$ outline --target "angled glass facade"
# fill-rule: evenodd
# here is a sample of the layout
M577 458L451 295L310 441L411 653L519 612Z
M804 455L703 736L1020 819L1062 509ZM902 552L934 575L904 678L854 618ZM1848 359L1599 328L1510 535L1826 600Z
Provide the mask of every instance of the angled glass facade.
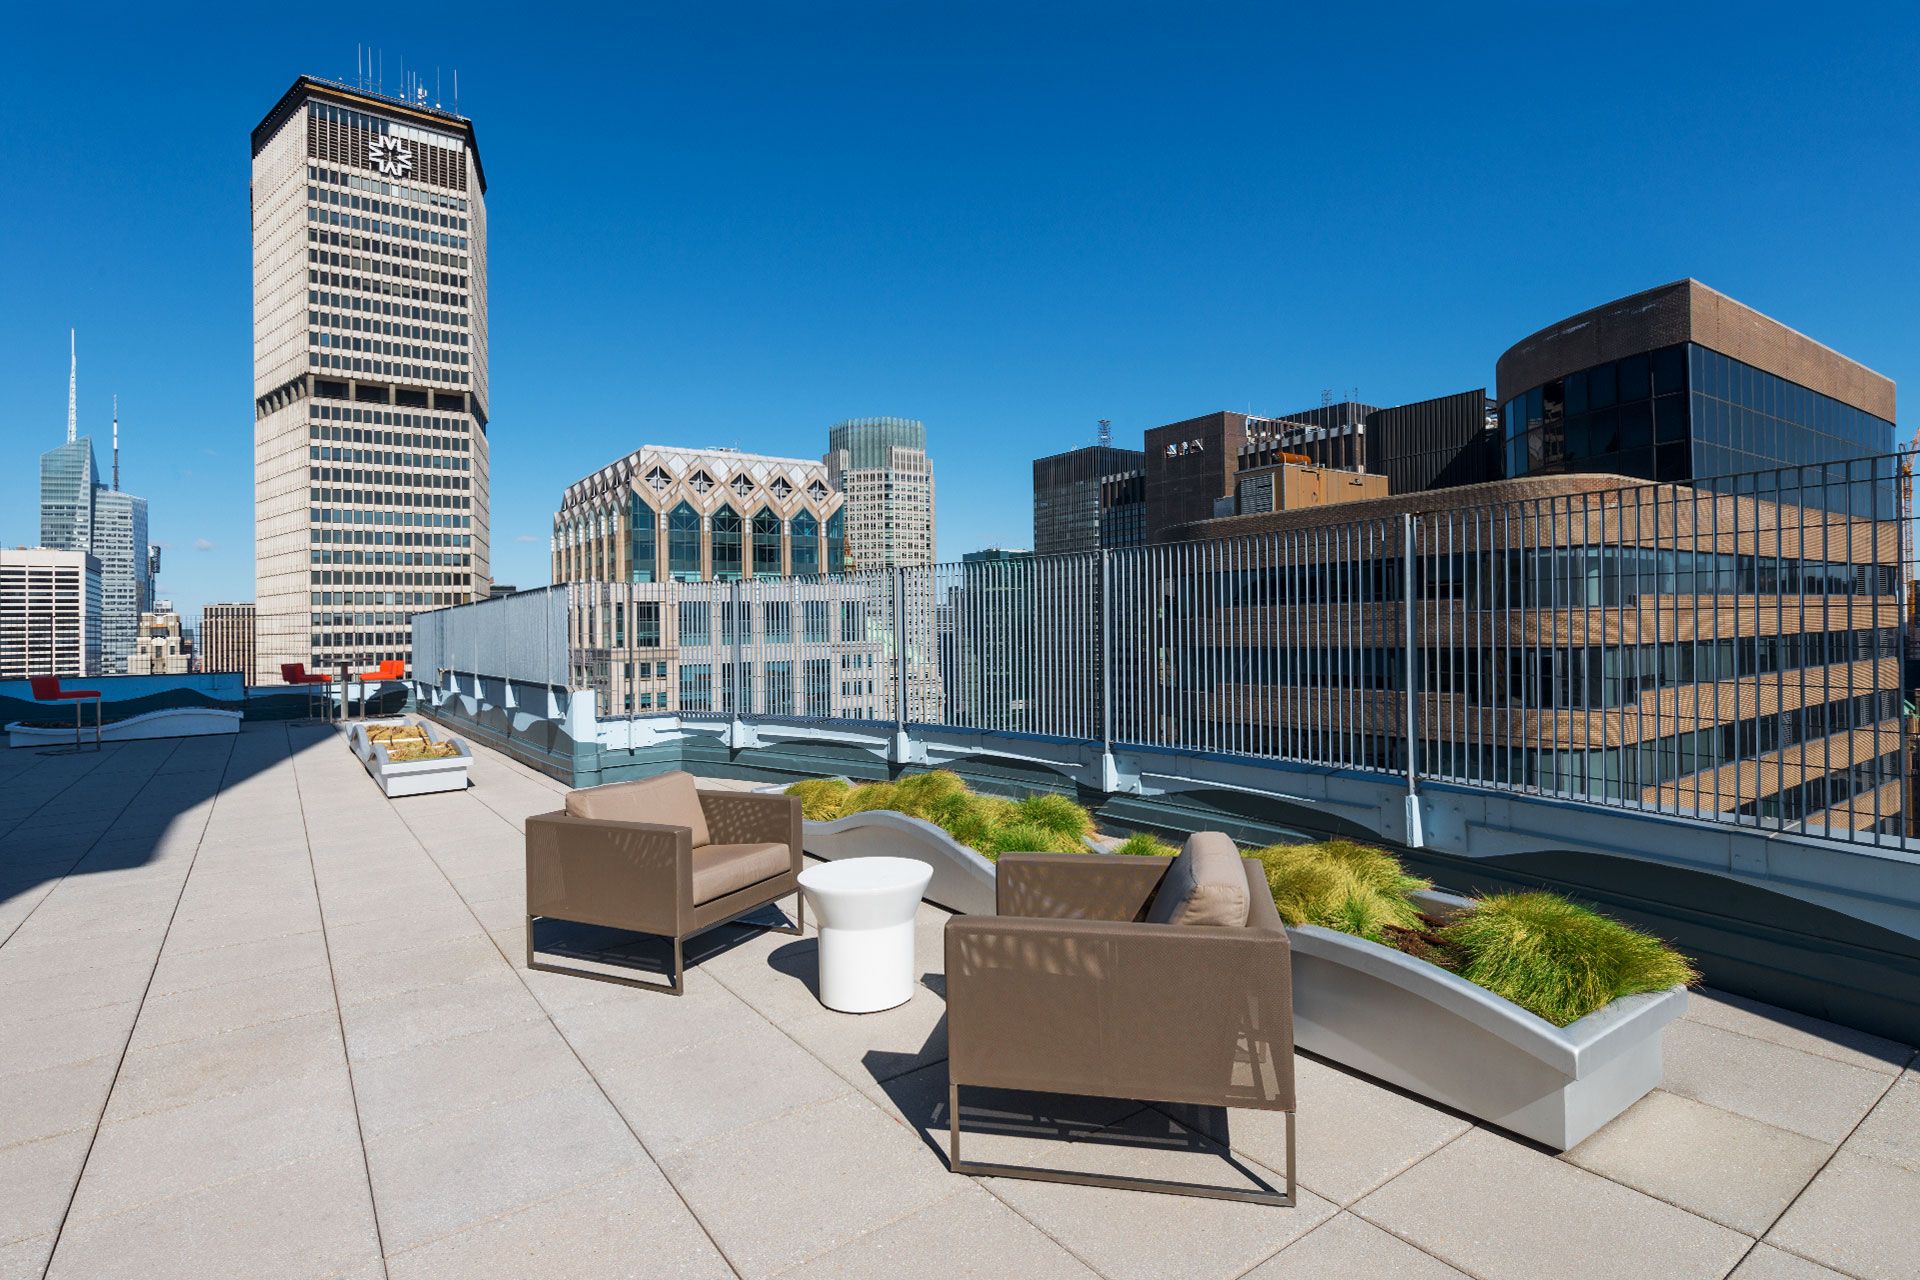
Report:
M1572 472L1604 472L1660 481L1688 484L1765 469L1840 463L1889 455L1894 449L1892 422L1695 343L1681 343L1603 363L1550 381L1509 399L1501 408L1503 461L1506 477ZM1835 499L1868 501L1863 490L1835 485Z
M92 527L95 491L98 487L98 475L90 438L81 436L42 454L40 461L40 545L48 549L87 551L92 550Z

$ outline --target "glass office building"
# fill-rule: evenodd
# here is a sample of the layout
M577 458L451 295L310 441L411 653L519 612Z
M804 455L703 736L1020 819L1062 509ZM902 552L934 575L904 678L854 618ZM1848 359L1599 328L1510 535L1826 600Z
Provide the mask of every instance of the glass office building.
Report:
M1503 452L1508 477L1557 472L1598 471L1680 483L1758 470L1876 457L1893 451L1893 422L1698 344L1687 343L1636 354L1568 374L1508 400L1502 408Z
M1507 478L1570 472L1600 472L1685 484L1776 468L1813 466L1882 457L1894 451L1892 384L1871 371L1694 281L1684 281L1577 316L1526 340L1501 358L1502 464ZM1868 478L1875 467L1834 470L1834 481ZM1849 488L1849 501L1871 500L1871 490Z
M88 551L92 550L92 530L95 491L98 487L98 474L90 437L80 436L42 454L40 461L40 545L48 549Z

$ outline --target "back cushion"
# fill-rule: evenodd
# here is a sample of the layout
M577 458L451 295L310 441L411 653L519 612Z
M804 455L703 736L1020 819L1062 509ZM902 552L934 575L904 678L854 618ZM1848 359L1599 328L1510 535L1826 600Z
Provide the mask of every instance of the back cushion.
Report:
M683 771L676 771L656 778L607 785L568 792L565 812L578 817L685 827L691 831L691 843L696 848L710 843L710 837L693 776Z
M1249 917L1249 890L1239 851L1230 838L1220 832L1199 832L1191 835L1163 878L1145 919L1149 923L1245 928Z

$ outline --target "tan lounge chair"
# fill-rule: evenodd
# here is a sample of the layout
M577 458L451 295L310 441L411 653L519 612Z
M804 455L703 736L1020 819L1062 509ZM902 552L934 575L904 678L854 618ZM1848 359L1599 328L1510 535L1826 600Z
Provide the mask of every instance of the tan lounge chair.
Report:
M532 969L593 978L679 995L684 993L683 943L690 937L796 893L802 862L802 815L797 796L698 791L690 773L674 772L655 778L569 792L564 810L528 818L525 828L527 891L527 965ZM537 918L558 919L672 938L673 986L536 961L532 931ZM804 903L794 926L779 932L802 933Z
M950 1168L961 1174L1023 1178L1292 1206L1294 1202L1294 1069L1289 945L1259 862L1243 858L1223 833L1199 833L1176 858L1099 855L1009 854L997 866L997 916L955 916L945 931L949 1040ZM1285 1192L968 1162L961 1158L958 1092L964 1086L1286 1112Z

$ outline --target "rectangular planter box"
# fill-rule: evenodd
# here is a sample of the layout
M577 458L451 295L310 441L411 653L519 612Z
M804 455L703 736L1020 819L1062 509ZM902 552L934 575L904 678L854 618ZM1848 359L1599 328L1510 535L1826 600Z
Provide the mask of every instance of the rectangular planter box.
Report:
M1685 1012L1685 987L1621 999L1562 1029L1486 990L1430 963L1354 936L1311 926L1288 929L1293 946L1295 1033L1297 1046L1560 1151L1575 1146L1662 1082L1661 1039L1665 1026ZM1428 912L1443 916L1471 905L1466 899L1437 893L1420 895Z
M389 759L386 743L368 740L363 725L356 724L349 731L350 745L369 773L389 798L449 791L464 791L468 785L472 755L466 744L456 737L440 738L430 727L426 729L428 741L450 743L458 750L457 756L396 763Z

